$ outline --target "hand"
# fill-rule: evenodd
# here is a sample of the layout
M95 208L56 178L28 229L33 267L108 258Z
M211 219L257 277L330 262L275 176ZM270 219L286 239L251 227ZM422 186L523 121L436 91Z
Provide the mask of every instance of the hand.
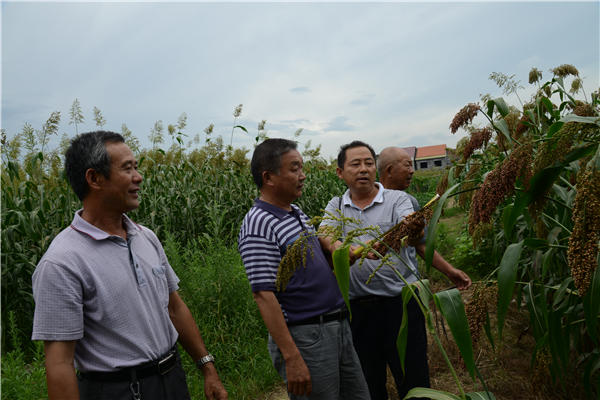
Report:
M204 392L207 400L228 400L228 395L215 369L213 369L215 373L208 373L205 375L204 388Z
M301 396L309 396L312 391L312 385L309 370L301 356L298 353L298 356L288 360L285 360L286 364L286 370L288 385L288 393Z
M412 221L409 221L405 218L402 222L406 225L416 234L420 233L424 229L426 225L425 220L421 219Z
M358 259L358 258L354 252L354 251L360 247L361 246L356 245L352 245L351 244L349 253L350 265L353 265Z
M449 275L448 273L448 278L456 285L457 289L461 290L465 290L469 288L472 284L471 280L466 273L453 267L453 270Z

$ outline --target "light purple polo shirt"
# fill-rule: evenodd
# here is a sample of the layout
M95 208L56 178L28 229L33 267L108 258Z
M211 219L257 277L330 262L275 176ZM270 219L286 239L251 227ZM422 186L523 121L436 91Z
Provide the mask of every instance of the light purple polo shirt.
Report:
M177 340L178 334L170 320L168 312L169 294L178 289L179 280L169 264L159 240L151 230L133 223L126 215L122 216L129 240L108 234L82 219L80 210L75 213L73 223L55 238L39 263L32 277L35 309L32 340L67 341L76 340L75 367L82 372L101 371L113 371L155 360L168 351Z

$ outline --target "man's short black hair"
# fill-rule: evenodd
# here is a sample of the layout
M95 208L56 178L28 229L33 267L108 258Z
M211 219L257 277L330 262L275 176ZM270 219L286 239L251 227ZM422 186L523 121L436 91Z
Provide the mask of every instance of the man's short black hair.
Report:
M74 138L65 154L65 172L72 188L79 199L83 200L90 190L86 178L86 171L90 168L101 174L107 179L110 177L111 165L110 157L106 149L106 143L113 143L124 142L123 136L118 133L107 131L95 131L82 134Z
M369 149L373 157L373 161L376 161L377 158L374 149L368 144L357 140L350 143L344 145L340 147L340 151L337 159L338 167L344 169L344 164L346 160L346 151L353 148L361 147L365 147Z
M268 171L275 174L279 174L282 164L282 156L289 151L297 149L297 143L291 140L279 138L267 139L256 147L253 154L251 162L251 172L255 183L260 190L263 184L263 180L262 176L265 171Z

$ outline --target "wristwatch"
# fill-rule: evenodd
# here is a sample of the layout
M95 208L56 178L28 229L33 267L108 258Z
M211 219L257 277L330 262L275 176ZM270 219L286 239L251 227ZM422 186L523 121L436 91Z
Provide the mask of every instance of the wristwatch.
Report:
M203 357L199 360L196 363L197 368L199 369L204 365L209 362L215 362L214 357L210 354L206 355L208 356Z

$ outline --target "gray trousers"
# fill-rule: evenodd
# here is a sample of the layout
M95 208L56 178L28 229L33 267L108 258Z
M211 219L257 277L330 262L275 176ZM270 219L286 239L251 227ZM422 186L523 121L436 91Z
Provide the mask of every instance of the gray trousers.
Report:
M320 324L289 326L289 331L307 366L311 377L312 393L309 397L288 394L291 400L307 399L316 400L370 400L368 388L364 378L359 360L352 343L352 336L349 324L346 319L340 322L336 321ZM287 384L286 366L281 353L270 335L269 338L269 351L275 368Z
M181 360L177 352L177 364L173 369L164 375L155 375L142 379L138 379L140 395L140 400L190 400L185 373L182 367ZM80 400L132 400L134 397L130 386L132 382L102 382L79 378L78 383L80 395Z

